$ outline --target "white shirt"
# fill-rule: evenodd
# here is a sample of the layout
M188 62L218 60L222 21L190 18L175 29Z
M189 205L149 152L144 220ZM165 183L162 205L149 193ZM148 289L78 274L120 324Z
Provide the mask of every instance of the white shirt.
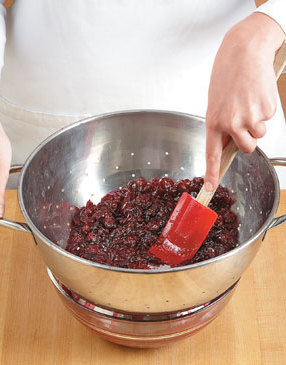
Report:
M61 127L85 116L126 109L161 109L181 111L204 116L206 111L208 87L213 60L224 35L230 27L255 10L255 4L253 0L124 0L71 0L67 1L49 0L16 0L6 15L7 37L0 87L0 119L12 142L15 162L21 162L42 139ZM261 142L263 150L269 155L286 156L286 148L281 146L286 137L285 125L281 108L278 108L276 119L271 126L271 137ZM271 0L259 9L275 19L286 30L286 0ZM0 42L4 51L4 19L5 11L2 7Z

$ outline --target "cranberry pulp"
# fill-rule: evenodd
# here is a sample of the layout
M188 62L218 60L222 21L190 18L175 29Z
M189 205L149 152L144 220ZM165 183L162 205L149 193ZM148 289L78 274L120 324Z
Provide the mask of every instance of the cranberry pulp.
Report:
M160 260L147 251L156 242L183 192L187 192L195 198L203 184L203 178L186 179L175 182L169 178L155 179L148 181L143 178L130 181L123 187L105 195L97 205L93 204L90 199L84 207L77 209L71 223L71 230L67 244L66 250L78 256L98 263L125 268L140 269L151 269L164 265ZM234 202L227 188L219 186L209 206L217 213L218 217L201 247L193 258L175 266L182 266L206 260L222 254L238 246L238 217L230 210Z

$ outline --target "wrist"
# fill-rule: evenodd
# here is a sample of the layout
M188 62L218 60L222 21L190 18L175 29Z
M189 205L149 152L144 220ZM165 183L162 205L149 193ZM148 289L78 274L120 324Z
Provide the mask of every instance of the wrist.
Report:
M259 53L265 56L269 55L273 59L276 52L281 46L286 37L286 36L280 25L273 19L264 13L255 12L237 24L229 30L224 39L232 42L233 46L242 51L248 52L249 51Z

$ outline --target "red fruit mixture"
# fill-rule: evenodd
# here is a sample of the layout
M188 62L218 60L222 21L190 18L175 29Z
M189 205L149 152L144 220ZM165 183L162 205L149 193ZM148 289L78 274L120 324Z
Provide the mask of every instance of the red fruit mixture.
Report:
M85 207L77 210L71 224L71 230L66 249L71 253L81 257L98 263L125 268L137 268L152 269L164 264L147 251L151 245L156 242L168 220L178 200L183 192L187 192L195 198L204 183L202 178L187 179L176 182L169 178L155 179L149 182L143 178L130 181L123 187L105 195L97 205L93 204L89 199ZM177 266L181 266L209 259L222 254L238 246L238 218L231 210L234 201L231 197L227 188L219 186L209 207L217 213L218 217L203 244L193 259L182 263Z

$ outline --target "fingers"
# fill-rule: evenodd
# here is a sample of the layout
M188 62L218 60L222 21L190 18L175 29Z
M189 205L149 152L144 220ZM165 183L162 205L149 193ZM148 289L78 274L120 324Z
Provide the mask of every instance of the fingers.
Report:
M220 161L224 136L230 136L239 149L246 153L251 153L256 147L258 138L262 138L266 132L265 122L273 117L276 108L277 90L276 81L273 71L273 60L275 53L271 41L265 48L265 42L259 42L255 44L261 48L257 53L257 47L250 47L248 38L243 36L247 33L245 25L256 21L252 17L247 20L239 23L228 32L219 48L214 61L208 92L208 101L206 122L207 132L206 164L205 185L216 188L218 180Z
M0 218L3 218L5 209L5 192L6 186L8 179L9 175L10 163L5 163L0 165L1 172L0 177Z
M264 136L266 132L266 127L264 122L258 122L250 126L246 126L251 130L248 130L242 127L238 128L225 128L229 134L228 136L217 128L207 128L206 151L206 162L205 185L205 189L210 192L216 190L218 183L220 166L222 151L228 140L228 138L232 138L239 149L245 153L252 153L255 149L257 145L257 138L260 138ZM207 125L215 125L207 121Z
M248 129L249 132L252 136L253 137L257 139L264 137L264 136L266 133L266 125L264 121L259 121L261 122L257 122L254 126L249 126Z
M3 131L0 124L0 218L3 218L5 207L5 193L6 185L8 180L11 161L11 146L9 141L6 135Z
M257 143L257 139L252 136L247 130L242 129L238 133L231 136L233 139L235 143L240 150L245 153L251 153L255 150Z
M204 182L205 186L205 189L209 192L213 191L217 188L219 176L220 162L225 139L223 134L216 130L207 129L206 150L206 170Z
M0 218L3 218L4 214L5 206L5 193L6 185L8 180L9 174L10 165L10 161L1 161L0 166L0 172L1 170L0 179Z
M265 121L260 121L252 122L248 120L247 122L239 121L241 122L236 123L236 127L234 127L234 123L230 123L230 126L225 128L226 130L233 139L235 143L240 150L245 153L252 153L255 149L257 145L257 139L262 138L266 133L266 125Z
M3 191L4 190L0 191L0 218L3 218L5 209L5 190Z

